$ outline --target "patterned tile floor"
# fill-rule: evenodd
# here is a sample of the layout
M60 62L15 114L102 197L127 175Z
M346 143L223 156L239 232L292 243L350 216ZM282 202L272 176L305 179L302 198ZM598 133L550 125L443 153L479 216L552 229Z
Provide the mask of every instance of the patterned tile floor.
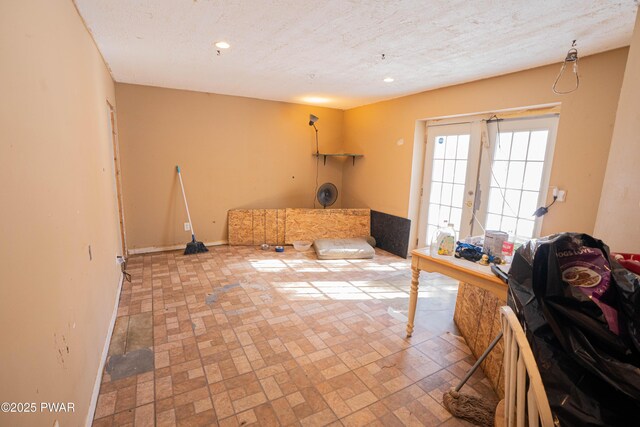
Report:
M96 410L93 426L191 426L210 425L229 426L268 425L331 426L469 425L451 416L441 405L442 393L457 383L474 361L452 322L457 283L438 274L421 274L420 293L414 336L406 340L405 331L410 279L410 262L377 249L374 260L317 261L314 251L296 252L289 246L283 254L251 247L218 246L203 254L184 256L178 251L131 257L128 265L133 281L123 285L116 324ZM462 390L468 393L495 397L487 380L479 370ZM142 351L152 355L153 363L138 363ZM152 327L147 319L152 314Z

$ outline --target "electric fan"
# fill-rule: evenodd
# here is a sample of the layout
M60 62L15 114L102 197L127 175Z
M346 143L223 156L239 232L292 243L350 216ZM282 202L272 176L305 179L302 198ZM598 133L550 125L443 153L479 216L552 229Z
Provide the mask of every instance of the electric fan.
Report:
M316 196L319 203L325 208L332 205L337 201L338 191L335 185L331 183L323 183L319 188Z

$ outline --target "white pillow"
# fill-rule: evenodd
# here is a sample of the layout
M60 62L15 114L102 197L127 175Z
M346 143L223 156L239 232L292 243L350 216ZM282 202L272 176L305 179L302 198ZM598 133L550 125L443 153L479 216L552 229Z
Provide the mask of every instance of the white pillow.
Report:
M370 259L374 257L375 251L373 247L367 243L366 239L362 238L350 238L346 239L319 239L314 241L314 246L318 259Z

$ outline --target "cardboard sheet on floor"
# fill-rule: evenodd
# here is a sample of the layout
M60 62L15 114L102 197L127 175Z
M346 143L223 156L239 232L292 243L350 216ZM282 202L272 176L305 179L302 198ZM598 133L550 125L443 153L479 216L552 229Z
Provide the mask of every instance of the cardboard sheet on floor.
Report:
M328 260L335 259L370 259L374 257L375 251L373 247L369 245L364 238L348 238L346 239L318 239L314 241L314 246L318 259Z

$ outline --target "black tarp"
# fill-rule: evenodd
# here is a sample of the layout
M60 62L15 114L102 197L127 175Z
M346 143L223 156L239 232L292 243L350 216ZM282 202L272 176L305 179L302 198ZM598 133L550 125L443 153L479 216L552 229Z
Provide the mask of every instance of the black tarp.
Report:
M515 254L509 274L509 289L508 304L516 313L525 331L538 365L552 411L562 426L619 426L640 425L640 319L640 284L637 276L623 268L609 256L609 249L603 242L585 234L565 233L531 241L519 248ZM585 248L594 248L601 251L606 269L610 270L609 284L604 297L617 313L618 334L612 332L610 319L605 318L600 306L581 289L563 280L563 265L557 254L579 253Z

